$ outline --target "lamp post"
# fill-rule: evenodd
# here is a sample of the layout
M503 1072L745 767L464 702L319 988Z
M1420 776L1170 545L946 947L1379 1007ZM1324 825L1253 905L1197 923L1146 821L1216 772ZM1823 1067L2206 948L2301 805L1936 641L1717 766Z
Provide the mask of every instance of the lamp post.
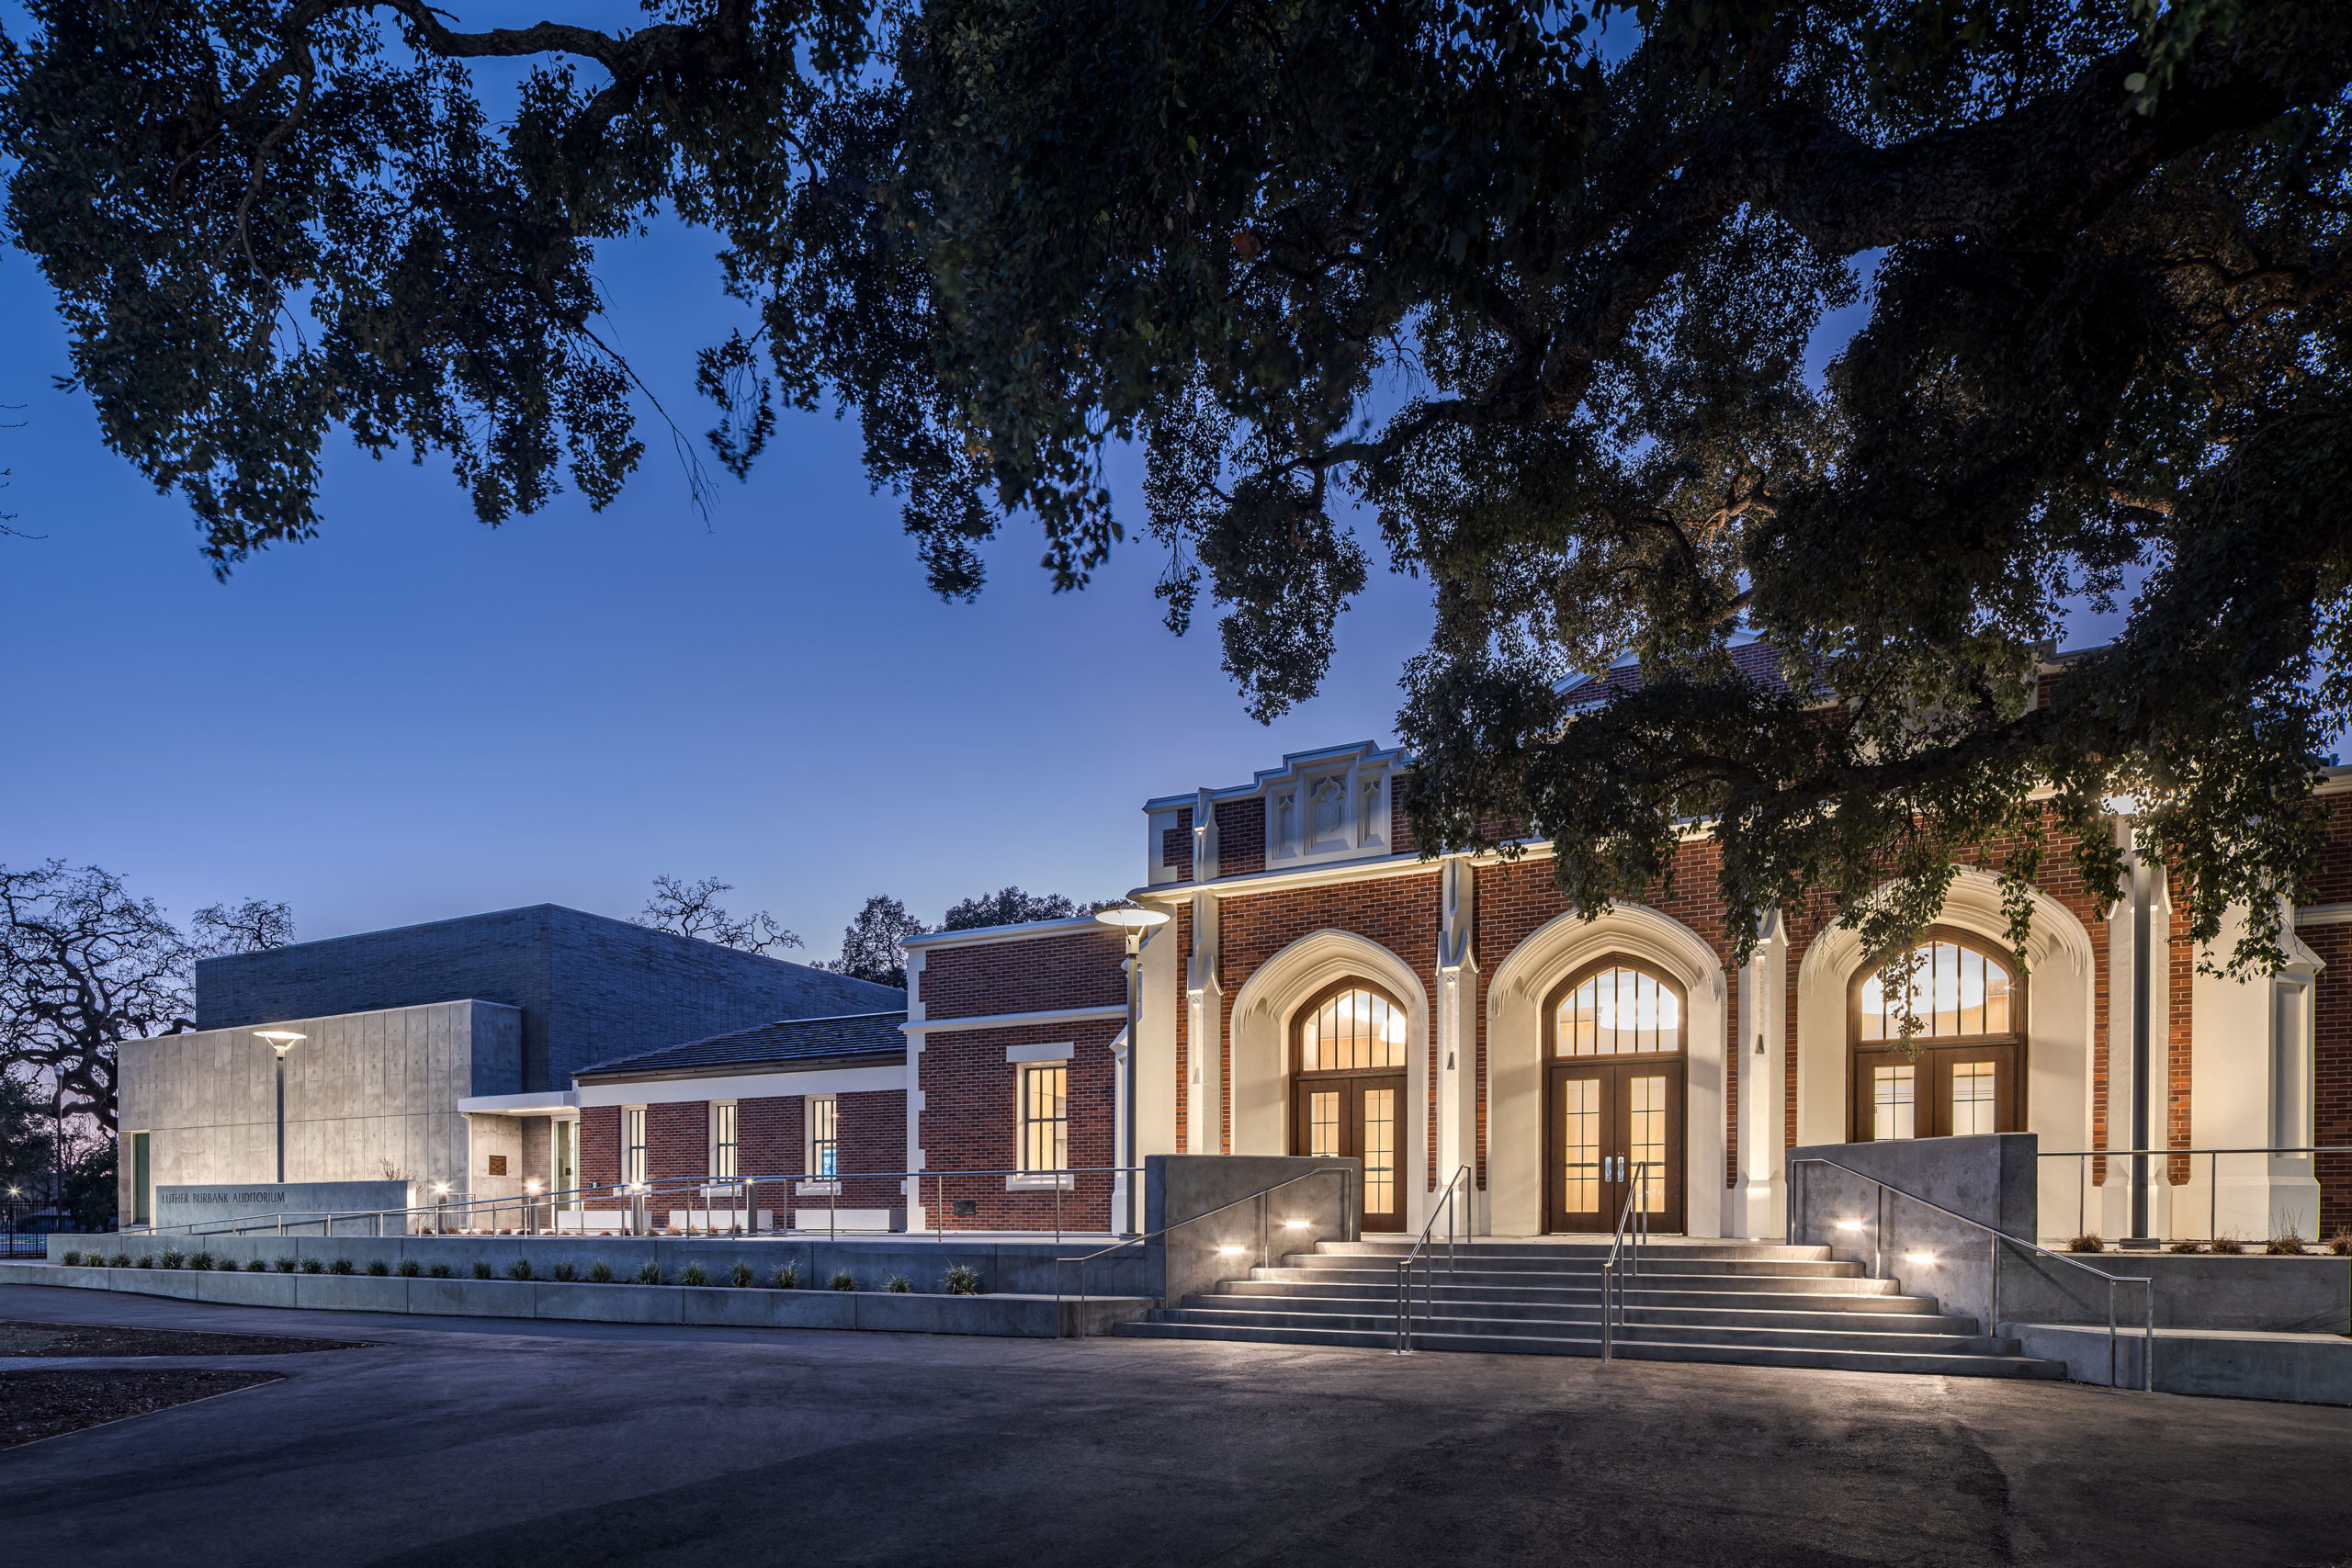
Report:
M254 1031L255 1035L271 1044L276 1055L277 1181L283 1184L286 1177L285 1057L290 1046L306 1039L302 1033L280 1030Z
M2109 796L2105 804L2117 818L2126 842L2132 906L2132 1047L2130 1090L2131 1182L2129 1233L2118 1245L2136 1249L2152 1249L2157 1245L2151 1234L2150 1164L2148 1155L2152 1068L2150 1027L2152 964L2151 960L2153 876L2139 847L2132 821L2142 812L2139 801L2131 795Z
M1125 939L1126 991L1126 1053L1123 1066L1125 1167L1136 1166L1136 1069L1140 998L1140 948L1146 933L1168 921L1170 916L1162 911L1136 908L1121 908L1096 911L1095 919L1122 932ZM1126 1182L1126 1233L1134 1235L1142 1232L1140 1217L1141 1185L1132 1169L1122 1171L1120 1179Z

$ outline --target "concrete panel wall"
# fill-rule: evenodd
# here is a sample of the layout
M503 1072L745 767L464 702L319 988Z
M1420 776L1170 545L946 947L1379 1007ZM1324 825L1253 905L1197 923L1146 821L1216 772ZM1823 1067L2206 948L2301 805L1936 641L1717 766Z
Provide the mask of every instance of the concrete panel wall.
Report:
M401 1179L467 1189L469 1143L457 1101L469 1095L516 1092L521 1055L520 1010L481 1001L465 1000L373 1012L277 1021L307 1037L286 1058L286 1179L290 1181L382 1180L389 1168ZM127 1043L120 1055L120 1127L150 1134L152 1181L157 1186L266 1181L277 1179L276 1068L272 1050L245 1027L205 1031ZM132 1213L130 1162L120 1173L122 1213Z
M2033 1239L2037 1224L2036 1136L2029 1133L1801 1146L1792 1151L1792 1242L1827 1246L1837 1258L1860 1261L1896 1280L1906 1292L1935 1297L1946 1311L1992 1322L1996 1308L1994 1241L1984 1231L1888 1191L1883 1200L1870 1178L2010 1236Z
M904 1007L902 991L557 906L542 905L201 961L198 966L198 1023L200 1030L246 1028L300 1018L409 1008L469 998L521 1009L520 1089L568 1089L571 1073L592 1063L786 1018L830 1016Z

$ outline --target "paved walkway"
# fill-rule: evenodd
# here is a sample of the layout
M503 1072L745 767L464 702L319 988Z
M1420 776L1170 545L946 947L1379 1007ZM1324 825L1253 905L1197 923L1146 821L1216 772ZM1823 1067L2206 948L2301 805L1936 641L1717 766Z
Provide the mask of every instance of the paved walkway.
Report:
M370 1349L206 1360L284 1371L269 1386L0 1452L0 1541L12 1563L807 1563L1088 1565L1125 1563L1774 1565L2049 1563L2320 1565L2352 1559L2352 1410L2108 1393L2074 1385L1685 1365L1104 1340L1064 1342L436 1319L232 1308L34 1287L1 1287L0 1317L367 1337Z

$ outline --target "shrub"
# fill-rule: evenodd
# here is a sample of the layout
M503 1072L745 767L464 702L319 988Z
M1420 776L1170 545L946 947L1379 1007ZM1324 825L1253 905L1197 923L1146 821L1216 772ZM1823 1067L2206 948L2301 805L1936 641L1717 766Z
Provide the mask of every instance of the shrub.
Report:
M690 1261L680 1273L680 1283L688 1286L707 1286L709 1281L707 1271L699 1261Z
M372 1277L389 1277L390 1273L390 1267L388 1261L380 1258L370 1260L367 1267L367 1273Z
M299 1261L293 1257L281 1257L276 1260L275 1265L277 1271L283 1273L293 1273L299 1269Z
M108 1260L107 1266L113 1268L126 1268L130 1266L131 1260L128 1254L119 1252L113 1255Z
M771 1282L774 1288L784 1290L796 1290L800 1288L799 1275L796 1265L789 1263L775 1265L770 1271Z
M2103 1238L2095 1232L2074 1236L2068 1241L2066 1249L2070 1252L2096 1254L2103 1251Z
M419 1276L422 1270L417 1260L413 1258L402 1258L396 1267L395 1271L399 1276L412 1278Z
M976 1295L979 1293L979 1277L976 1269L965 1265L957 1264L949 1267L943 1277L943 1284L947 1293L954 1295Z
M194 1271L210 1271L214 1262L212 1255L207 1250L199 1250L187 1258L186 1267Z
M588 1273L588 1279L591 1282L608 1283L614 1280L614 1273L609 1264L601 1258L592 1261Z
M161 1254L160 1266L166 1269L176 1269L182 1267L184 1259L182 1254L174 1248L167 1248Z
M2265 1254L2274 1256L2304 1256L2307 1252L2307 1245L2293 1227L2290 1227L2280 1235L2267 1241L2264 1247Z
M255 1258L248 1262L244 1267L246 1271L259 1273L268 1271L269 1267L268 1263L259 1258Z
M576 1273L574 1266L568 1262L559 1262L552 1266L551 1275L554 1280L560 1282L570 1282L575 1280Z
M2179 1239L2167 1244L2165 1251L2177 1254L2197 1254L2202 1251L2201 1244L2194 1240Z
M345 1258L336 1258L328 1267L327 1271L332 1274L348 1276L356 1271L351 1260Z
M77 1250L68 1250L62 1255L62 1262L68 1266L79 1266L82 1261L82 1254Z
M436 1262L432 1264L427 1271L429 1277L439 1279L447 1279L452 1277L451 1266L445 1262Z
M240 1270L241 1266L232 1258L223 1256L215 1259L214 1267L218 1271L228 1272L235 1272Z
M2352 1256L2352 1231L2344 1231L2329 1239L2325 1245L2330 1253L2339 1256Z
M851 1273L846 1270L837 1270L831 1276L831 1289L839 1292L854 1292L856 1288L855 1282Z
M508 1268L507 1274L509 1279L519 1281L530 1281L533 1278L532 1266L527 1258L519 1258Z
M730 1284L737 1288L748 1288L753 1284L755 1278L754 1270L746 1263L739 1260L730 1266L728 1274Z
M885 1288L887 1292L893 1293L911 1293L911 1284L908 1278L901 1274L894 1274L888 1279Z
M141 1269L153 1269L155 1265L155 1258L151 1255L141 1255L136 1261L136 1266Z
M324 1271L324 1267L322 1260L314 1257L301 1258L300 1269L303 1273L315 1275Z
M649 1261L641 1266L635 1278L636 1282L644 1285L658 1285L663 1282L662 1274L658 1261Z
M2239 1255L2245 1251L2244 1242L2233 1233L2224 1233L2214 1237L2210 1244L2211 1253L2225 1255Z
M474 1279L481 1280L492 1280L494 1276L494 1272L490 1263L486 1260L476 1260L471 1267L471 1274Z

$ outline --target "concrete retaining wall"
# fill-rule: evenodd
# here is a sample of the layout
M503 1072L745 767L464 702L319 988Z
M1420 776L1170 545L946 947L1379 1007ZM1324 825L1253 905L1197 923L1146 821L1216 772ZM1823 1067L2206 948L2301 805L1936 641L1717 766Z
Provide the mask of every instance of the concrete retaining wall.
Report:
M1172 1234L1116 1256L1122 1259L1148 1253L1141 1277L1173 1307L1190 1294L1212 1292L1221 1280L1242 1278L1262 1260L1277 1263L1283 1252L1310 1250L1320 1240L1356 1240L1361 1235L1361 1161L1286 1156L1147 1156L1145 1230L1148 1235L1176 1225ZM1286 1181L1290 1182L1262 1202L1244 1202L1219 1214L1216 1210ZM1089 1284L1103 1277L1098 1263L1088 1269Z
M1936 1297L1943 1310L1989 1323L1994 1315L1993 1240L1985 1232L1888 1192L1883 1202L1871 1182L1834 1166L1801 1163L1811 1156L1830 1160L2007 1235L2030 1239L2036 1235L2036 1139L2032 1134L1991 1134L1806 1146L1792 1150L1792 1241L1829 1247L1833 1258L1873 1263L1908 1292ZM2019 1316L2003 1302L1999 1316Z
M836 1329L1032 1337L1066 1337L1107 1332L1111 1325L1144 1316L1155 1303L1151 1298L1055 1299L1049 1295L998 1294L958 1296L931 1293L613 1284L210 1271L0 1262L0 1282L119 1292L224 1304L335 1311L672 1325Z
M2334 1333L2352 1331L2352 1258L2188 1255L2109 1252L2080 1256L2080 1262L2108 1274L2153 1280L2156 1325L2160 1328ZM2080 1269L2011 1249L2001 1274L2000 1316L2008 1321L2105 1325L2109 1287ZM2143 1287L2127 1283L2115 1291L2118 1318L2128 1325L2144 1322Z
M2352 1404L2352 1340L2332 1335L2277 1335L2160 1331L2154 1344L2154 1391L2163 1393L2345 1405ZM2018 1338L2024 1355L2064 1361L2073 1381L2106 1384L2109 1377L2109 1339L2104 1327L2012 1323L2002 1331ZM2118 1333L2115 1343L2116 1382L2123 1388L2140 1388L2143 1339L2139 1333Z

